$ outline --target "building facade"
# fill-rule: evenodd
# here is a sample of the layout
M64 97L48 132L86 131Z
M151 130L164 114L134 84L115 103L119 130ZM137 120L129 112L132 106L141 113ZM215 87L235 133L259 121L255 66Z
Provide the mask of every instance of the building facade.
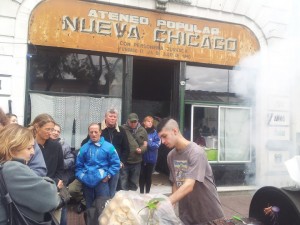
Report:
M184 0L180 1L138 0L77 1L73 0L2 0L0 4L0 65L0 105L6 112L11 111L26 125L39 113L48 112L63 128L63 136L76 148L80 147L81 140L85 137L88 123L102 120L107 109L113 106L120 111L120 121L125 122L129 112L136 112L142 118L147 115L162 117L171 116L179 121L182 131L187 138L204 146L214 171L217 183L219 187L249 188L249 186L269 184L280 186L289 185L291 181L283 162L298 153L298 117L292 113L297 111L297 107L291 107L297 94L296 82L278 80L288 88L255 89L268 79L269 67L274 67L275 73L291 66L283 59L281 63L264 65L264 55L269 54L266 59L283 56L279 47L271 54L269 50L278 45L283 45L288 38L289 22L293 2L269 1ZM297 69L290 73L296 75Z

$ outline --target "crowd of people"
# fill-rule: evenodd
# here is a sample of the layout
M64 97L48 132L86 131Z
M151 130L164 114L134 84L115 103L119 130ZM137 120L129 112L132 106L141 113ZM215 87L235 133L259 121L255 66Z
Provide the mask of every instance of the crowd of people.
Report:
M60 135L62 128L51 116L45 113L39 115L34 118L27 128L17 124L17 116L13 114L6 114L0 109L0 162L3 166L3 173L8 190L26 216L33 218L38 221L42 221L46 212L53 211L56 219L63 225L67 225L67 209L66 204L71 196L78 199L79 203L77 210L79 213L90 208L95 200L99 197L113 198L117 190L123 190L140 191L140 194L150 193L153 173L157 162L158 150L162 144L172 150L168 155L168 166L170 170L170 179L173 183L172 192L169 198L172 204L179 203L179 216L185 225L194 224L225 224L224 216L218 196L211 168L208 162L203 149L198 145L184 138L181 134L177 122L169 118L163 119L155 128L153 116L146 116L141 123L136 113L130 113L125 124L119 126L118 121L118 111L113 108L107 110L103 121L90 124L87 129L88 135L82 142L80 150L76 154ZM0 225L6 224L7 218L4 205L0 203Z

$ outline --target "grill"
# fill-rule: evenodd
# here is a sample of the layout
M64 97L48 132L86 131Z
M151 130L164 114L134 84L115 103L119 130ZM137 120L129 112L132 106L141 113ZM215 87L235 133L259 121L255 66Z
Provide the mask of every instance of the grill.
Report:
M266 186L259 189L254 195L252 199L250 204L249 215L250 218L254 218L259 221L266 225L300 225L300 189L295 188L291 187L282 188L278 188L270 186Z

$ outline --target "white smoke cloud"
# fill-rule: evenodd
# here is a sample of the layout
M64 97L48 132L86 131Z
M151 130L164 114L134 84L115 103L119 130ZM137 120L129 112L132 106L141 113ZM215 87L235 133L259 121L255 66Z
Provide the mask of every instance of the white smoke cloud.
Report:
M253 129L253 145L256 152L256 182L258 186L270 185L279 187L291 185L292 182L288 175L284 162L295 155L299 155L300 143L297 137L300 139L300 108L299 100L300 94L299 88L300 84L300 1L295 0L290 4L288 23L284 39L279 39L269 42L267 47L263 47L261 51L256 54L241 61L236 69L232 72L238 76L234 76L234 92L247 98L252 97L251 101L253 104L253 120L255 122ZM285 1L274 1L274 7L280 7Z

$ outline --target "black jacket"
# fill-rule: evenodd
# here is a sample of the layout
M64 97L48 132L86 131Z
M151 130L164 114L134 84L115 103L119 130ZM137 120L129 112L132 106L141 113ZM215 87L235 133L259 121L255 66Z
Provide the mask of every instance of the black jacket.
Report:
M62 176L64 168L64 163L62 147L60 143L51 139L47 139L43 147L40 143L39 146L43 154L47 169L47 176L54 180L57 184L59 179L62 180Z

